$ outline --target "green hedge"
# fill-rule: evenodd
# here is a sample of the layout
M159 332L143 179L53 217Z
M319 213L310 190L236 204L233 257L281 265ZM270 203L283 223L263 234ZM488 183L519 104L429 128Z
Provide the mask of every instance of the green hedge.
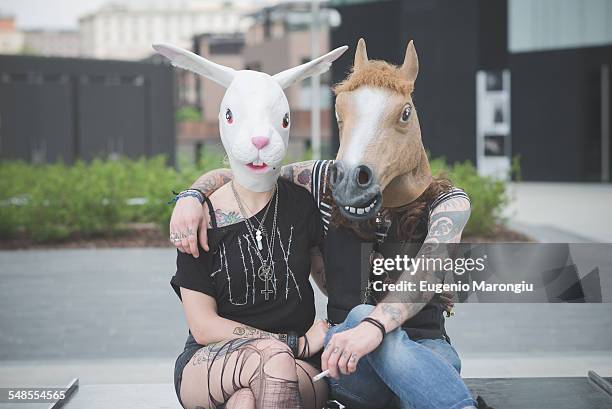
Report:
M166 226L172 209L166 202L172 197L172 190L180 190L189 185L202 171L190 167L179 171L166 165L164 156L151 159L127 160L95 160L90 163L78 162L69 167L63 164L31 165L21 162L0 162L0 234L12 236L23 233L32 239L42 241L61 239L75 234L88 236L92 235L114 233L127 223L142 222L156 222ZM214 157L203 160L205 170L221 166L221 158ZM141 205L129 205L130 199L145 199Z
M166 203L171 197L171 191L184 189L204 171L224 166L221 155L203 157L201 169L182 165L180 171L166 165L165 157L134 160L95 160L89 163L81 162L68 166L63 164L33 165L17 161L0 162L0 233L3 237L21 235L40 241L63 239L73 235L86 236L115 233L128 223L154 222L166 229L172 208ZM465 234L487 234L497 224L502 222L501 213L508 200L505 183L478 176L473 166L468 162L448 166L441 160L432 160L432 169L437 174L443 173L459 186L467 191L472 201L472 215ZM138 198L136 205L128 205Z
M471 201L471 214L469 222L464 231L464 235L489 235L496 225L504 224L503 211L510 201L505 182L488 177L480 176L472 163L468 161L460 163L456 163L451 166L447 165L443 159L435 159L430 161L433 175L442 176L449 178L455 186L464 189L469 196Z

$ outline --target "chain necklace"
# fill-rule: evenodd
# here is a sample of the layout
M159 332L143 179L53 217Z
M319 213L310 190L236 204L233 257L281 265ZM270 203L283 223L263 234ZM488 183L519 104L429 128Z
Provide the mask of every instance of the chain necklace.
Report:
M232 183L232 188L234 192L235 197L239 206L244 205L249 212L253 213L253 218L258 222L258 227L255 231L255 238L257 245L258 250L263 250L262 241L262 233L266 237L266 241L268 240L264 224L271 206L273 197L275 193L275 190L272 194L272 196L268 202L266 209L263 216L261 220L259 220L254 212L252 212L246 203L242 203L233 184ZM243 211L243 208L240 208L242 214L243 212L243 216L246 220L246 217Z
M275 200L273 221L271 238L269 239L267 234L264 231L266 242L268 248L266 260L262 255L260 250L264 249L261 243L261 232L258 228L257 233L254 234L255 228L247 216L244 206L237 191L232 180L231 184L235 199L242 215L249 234L255 243L257 240L256 254L260 260L261 264L258 270L258 278L265 283L265 288L260 292L265 295L265 299L269 301L269 295L274 291L269 289L269 283L272 278L272 268L275 236L277 221L278 199L278 186L276 185L273 195ZM265 219L265 214L260 224L261 225Z

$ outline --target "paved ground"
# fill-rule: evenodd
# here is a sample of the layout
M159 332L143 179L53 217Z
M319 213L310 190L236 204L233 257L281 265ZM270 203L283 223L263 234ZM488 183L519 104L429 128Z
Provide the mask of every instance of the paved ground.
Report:
M514 200L509 207L507 215L516 226L522 226L522 230L538 237L540 241L557 242L569 239L573 242L593 241L598 242L612 243L612 184L561 183L522 182L517 184L511 184L510 190Z
M183 345L187 330L180 304L168 283L173 270L174 251L165 249L106 249L102 250L0 251L0 386L31 385L61 385L78 376L83 384L118 383L171 383L174 360ZM465 304L457 306L457 315L448 321L449 332L464 358L464 376L583 376L590 367L605 375L612 375L612 304L563 305L523 304ZM324 312L325 298L320 295L317 308L321 316Z

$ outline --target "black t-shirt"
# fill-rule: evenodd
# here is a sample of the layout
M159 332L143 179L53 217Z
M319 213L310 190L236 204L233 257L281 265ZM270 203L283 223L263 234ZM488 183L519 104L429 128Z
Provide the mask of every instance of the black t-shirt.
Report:
M309 280L310 268L310 248L319 244L322 235L321 220L312 197L307 190L279 178L278 185L278 199L277 228L273 256L272 280L268 282L269 300L265 300L265 282L257 276L261 262L256 253L256 245L244 222L207 230L210 252L204 252L201 247L199 259L178 251L176 273L171 280L171 284L180 299L180 286L212 296L217 301L217 315L258 329L276 333L295 331L301 334L305 333L313 323L315 314L313 290ZM272 201L264 226L266 232L271 232L274 213L274 201ZM260 254L266 259L268 250L265 238ZM256 216L260 221L265 211L265 207ZM259 224L253 216L250 221L255 227Z

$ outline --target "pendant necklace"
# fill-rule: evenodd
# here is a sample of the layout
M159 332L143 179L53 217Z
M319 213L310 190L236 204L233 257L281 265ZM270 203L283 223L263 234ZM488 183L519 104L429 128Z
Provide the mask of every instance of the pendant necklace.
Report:
M232 180L231 184L235 199L242 215L249 234L253 241L257 243L256 254L260 260L261 264L257 273L259 279L264 282L265 287L261 292L265 297L265 301L269 300L269 295L275 291L269 288L269 284L272 279L273 273L273 255L275 238L275 234L277 222L278 198L278 186L276 185L273 193L274 205L274 212L271 237L270 239L263 228L263 223L267 215L272 199L269 203L261 222L255 217L259 224L260 228L256 230L247 216L244 206ZM262 235L265 240L268 248L266 260L260 252L263 250L262 239Z
M231 188L233 188L236 199L239 206L244 205L249 212L253 213L253 217L258 223L258 228L255 229L255 239L257 246L258 250L263 250L262 238L263 236L262 232L265 233L265 228L264 223L267 217L269 210L271 206L273 197L275 193L275 190L267 205L263 216L261 220L258 219L255 213L251 211L251 210L246 203L242 203L239 196L235 190L233 183ZM243 216L246 220L246 216L244 213Z

